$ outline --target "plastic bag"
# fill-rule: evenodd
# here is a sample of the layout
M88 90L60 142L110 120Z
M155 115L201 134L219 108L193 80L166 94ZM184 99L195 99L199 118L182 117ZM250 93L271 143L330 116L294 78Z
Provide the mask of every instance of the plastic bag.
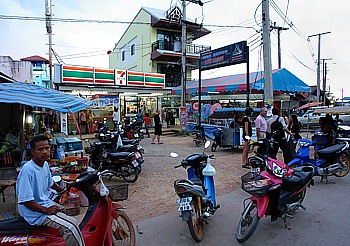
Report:
M108 189L103 182L101 176L100 178L100 183L101 181L100 188L100 195L103 196L107 196L109 195L109 191Z

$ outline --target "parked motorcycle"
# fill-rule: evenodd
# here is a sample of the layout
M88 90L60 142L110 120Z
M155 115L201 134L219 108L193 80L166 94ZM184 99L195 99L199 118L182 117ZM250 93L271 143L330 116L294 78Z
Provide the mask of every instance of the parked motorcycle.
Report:
M113 133L108 132L106 135L102 133L100 133L100 139L102 139L106 144L106 148L107 152L111 153L124 152L131 152L135 154L136 161L140 164L137 166L138 172L139 173L141 173L142 167L141 165L144 161L141 151L143 149L139 142L132 144L124 145L120 135Z
M109 170L114 176L123 178L126 182L133 183L138 179L138 172L137 168L139 164L136 159L135 154L131 152L120 152L112 153L107 151L106 148L107 143L98 141L90 144L89 140L85 141L91 145L85 149L85 153L90 154L89 163L90 166L96 169L100 169L100 171L105 170Z
M187 179L177 179L174 183L175 191L179 197L176 201L178 205L178 212L181 212L182 221L187 222L190 233L194 240L198 242L202 240L204 232L203 227L203 222L213 217L215 211L221 206L216 204L216 200L214 182L214 176L216 172L213 166L211 166L210 161L213 157L213 155L209 156L205 154L203 150L203 154L194 154L181 161L181 164L174 167L176 168L180 167L187 168L187 172L188 176ZM205 148L210 147L210 141L205 142ZM171 157L178 157L177 153L171 153Z
M79 226L83 236L86 246L105 245L127 245L134 246L136 241L135 232L132 222L128 216L123 210L123 206L118 203L107 196L102 196L96 186L102 181L101 177L109 171L89 173L87 172L81 174L70 186L82 191L89 201L89 207L84 217ZM7 246L14 245L28 245L37 244L51 246L56 245L61 246L66 245L62 236L58 235L58 231L49 227L41 226L34 226L30 225L21 217L17 218L0 221L0 239L1 245Z
M290 214L300 208L306 209L302 204L306 193L306 189L310 184L313 185L313 181L314 169L310 166L304 166L291 169L282 162L271 158L267 155L269 144L268 139L262 139L253 144L259 147L257 152L257 156L250 157L248 161L252 167L250 172L241 177L243 190L252 195L250 198L245 199L243 203L244 209L236 230L236 238L238 242L243 242L247 240L251 237L258 225L260 218L270 215L272 221L277 220L279 217L283 219L286 227L287 227L286 217L292 217Z
M193 141L197 147L201 147L200 146L202 142L205 144L206 140L203 126L198 125L197 124L196 129L193 133L192 131L193 139Z
M324 178L328 183L328 176L345 177L343 176L347 175L350 169L350 163L347 155L347 151L349 148L349 144L346 142L322 149L317 151L317 154L319 158L318 160L310 159L310 147L316 145L316 141L311 141L307 139L302 139L297 143L300 147L296 153L296 158L287 164L289 167L293 167L305 165L312 165L315 169L315 175L321 176L321 182Z

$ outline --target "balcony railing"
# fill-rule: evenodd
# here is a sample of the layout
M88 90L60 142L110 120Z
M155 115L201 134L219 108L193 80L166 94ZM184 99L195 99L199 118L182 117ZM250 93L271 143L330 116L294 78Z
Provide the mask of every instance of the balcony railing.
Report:
M156 42L152 43L152 52L156 51L157 50L165 50L172 51L177 53L181 53L182 51L182 45L181 41L169 42L170 41L158 40ZM209 46L200 45L192 44L187 44L186 47L186 53L190 53L199 54L202 52L211 50L211 47Z

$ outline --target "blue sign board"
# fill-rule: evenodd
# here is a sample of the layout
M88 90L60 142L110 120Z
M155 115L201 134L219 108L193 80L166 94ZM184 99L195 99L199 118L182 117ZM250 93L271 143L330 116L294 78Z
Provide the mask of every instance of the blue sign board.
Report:
M210 51L202 53L200 57L201 69L202 71L226 66L231 65L243 63L247 62L247 52L249 52L247 48L247 43L245 40L240 42L223 47Z

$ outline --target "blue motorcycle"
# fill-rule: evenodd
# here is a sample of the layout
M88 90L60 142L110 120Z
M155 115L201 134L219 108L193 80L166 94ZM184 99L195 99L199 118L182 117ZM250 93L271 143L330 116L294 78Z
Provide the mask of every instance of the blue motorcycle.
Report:
M316 141L311 141L307 139L302 139L297 143L300 147L296 154L296 158L287 164L290 168L305 165L312 165L315 170L315 175L321 176L321 182L324 178L328 183L328 177L333 175L337 177L343 177L349 173L350 167L350 163L347 155L347 151L350 145L347 142L339 144L334 145L320 150L315 150L319 158L318 160L310 159L310 147L316 145Z

